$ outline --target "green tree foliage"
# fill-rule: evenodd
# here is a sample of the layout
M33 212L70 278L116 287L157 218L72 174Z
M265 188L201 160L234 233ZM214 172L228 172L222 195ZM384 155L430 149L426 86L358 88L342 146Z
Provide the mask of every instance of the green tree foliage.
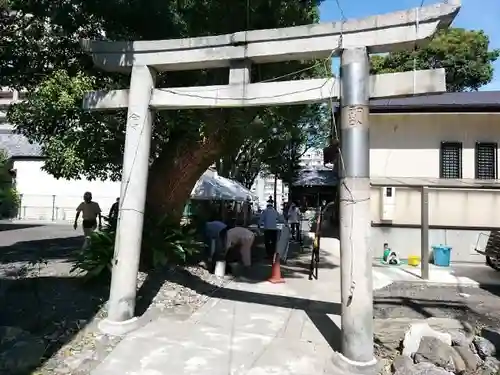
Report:
M123 154L125 113L86 113L81 108L83 93L89 90L128 88L129 76L106 73L95 69L89 56L84 54L79 44L80 38L122 40L155 40L230 33L247 29L258 29L291 26L317 22L319 1L305 2L298 0L255 0L249 1L207 0L161 1L87 0L39 1L9 0L9 10L2 12L0 63L0 85L29 90L25 102L14 106L9 111L9 120L32 142L41 142L46 160L45 169L56 177L119 178ZM148 199L160 213L167 211L180 214L193 185L206 168L223 155L233 155L245 145L245 140L254 139L254 128L248 125L258 116L264 120L264 133L274 126L268 119L282 119L281 109L248 108L244 109L163 111L156 114L151 156L152 160L148 190ZM228 69L208 70L160 74L157 80L158 87L171 87L222 84L227 83ZM302 72L287 79L307 78L318 75L317 62L289 62L254 66L252 72L252 82L272 79L298 71ZM307 123L314 124L314 106L299 106L294 119L302 120L312 115L313 119Z
M257 176L260 172L275 174L286 183L290 183L298 171L301 156L310 148L324 146L329 129L326 114L326 105L317 105L319 106L270 108L264 121L254 121L251 125L254 129L250 138L246 139L242 147L221 159L217 166L220 174L238 181L247 187L251 187Z
M11 168L11 164L7 155L4 151L0 151L0 218L13 218L17 216L20 204L20 198L18 193L14 185L12 176L10 172Z
M372 74L379 73L410 71L416 69L446 68L447 91L453 92L478 90L482 86L487 84L493 79L493 68L492 64L500 55L500 49L489 50L489 38L483 31L467 30L460 28L452 28L440 31L429 44L412 52L398 52L380 56L372 56Z

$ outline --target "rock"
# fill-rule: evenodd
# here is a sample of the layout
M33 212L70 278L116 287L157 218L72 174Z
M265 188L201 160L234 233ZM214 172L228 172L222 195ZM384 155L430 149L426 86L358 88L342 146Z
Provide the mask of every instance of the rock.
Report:
M44 354L45 350L45 345L42 339L36 337L18 327L4 326L0 326L0 373L16 374L21 373L26 373L30 370L39 365Z
M439 332L431 328L428 323L424 322L419 322L417 323L411 323L409 330L405 334L403 342L403 350L402 354L410 357L417 351L420 345L423 336L429 337L433 337L450 346L452 345L451 339L451 335L448 333Z
M453 375L453 373L445 370L427 362L423 362L421 363L415 364L411 367L403 369L397 371L394 375Z
M379 369L378 375L392 375L393 372L391 370L391 362L390 360L386 358L381 358L383 359L379 359Z
M496 349L500 352L500 330L489 328L483 328L481 331L481 336L486 339L494 345Z
M393 361L392 366L393 372L401 371L404 372L408 369L414 366L413 360L410 357L402 355L398 355Z
M409 328L412 324L425 322L433 329L440 332L448 332L452 334L454 332L464 331L469 325L460 320L447 318L429 318L424 320L411 318L398 318L378 319L374 319L374 335L375 341L388 350L395 351L400 349L401 342ZM418 343L415 349L418 348Z
M475 336L473 341L478 353L483 360L487 357L494 356L496 353L496 349L494 344L487 339L483 337L479 336Z
M481 365L481 361L480 357L471 350L469 346L455 346L454 349L461 357L464 363L467 370L470 370L475 371Z
M451 330L449 332L451 336L453 346L469 346L473 341L474 337L474 333L472 332L463 331L459 330Z
M469 347L474 354L479 355L476 347L474 341L469 345Z
M419 348L414 355L415 363L428 362L452 372L461 373L466 370L465 363L459 354L448 344L435 337L424 336L421 340Z
M464 360L463 359L457 351L452 347L452 357L455 370L454 372L457 374L463 374L467 371L467 367Z
M473 375L497 375L497 373L492 371L491 369L484 367L482 367L478 369Z
M70 357L65 360L65 364L72 370L75 370L82 366L86 361L91 360L93 359L94 355L94 350L87 350L80 353L74 355Z
M500 371L500 361L494 357L488 357L484 360L483 367L487 369L488 369L493 373L495 374Z

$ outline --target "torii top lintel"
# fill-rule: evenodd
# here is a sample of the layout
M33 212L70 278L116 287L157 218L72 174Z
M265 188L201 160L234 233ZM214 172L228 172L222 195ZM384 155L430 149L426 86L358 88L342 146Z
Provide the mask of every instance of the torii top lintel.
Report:
M326 58L331 55L338 55L343 48L366 46L370 53L381 53L413 48L416 42L424 42L440 28L449 26L460 9L460 0L450 0L445 3L441 3L413 9L359 19L348 20L344 22L323 23L285 28L245 31L225 35L153 41L82 41L82 47L93 56L94 63L100 68L110 71L129 71L133 65L148 65L160 71L189 70L229 66L229 60L248 59L255 63L259 63Z

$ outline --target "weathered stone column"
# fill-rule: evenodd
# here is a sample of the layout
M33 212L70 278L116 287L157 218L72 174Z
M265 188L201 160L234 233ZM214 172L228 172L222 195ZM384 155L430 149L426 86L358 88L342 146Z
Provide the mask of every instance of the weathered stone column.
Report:
M340 242L341 264L341 294L342 314L341 325L342 335L341 339L342 353L334 357L336 362L368 372L373 371L376 363L373 352L373 303L372 280L372 257L369 240L371 227L370 218L369 139L369 61L366 47L344 50L341 59L341 158L339 168L341 176L340 183Z
M112 277L107 318L100 323L99 327L104 333L119 335L137 328L138 322L135 313L137 282L137 276L140 258L145 202L148 176L153 115L149 107L151 97L155 83L155 72L147 66L134 66L132 70L128 103L128 112L126 130L126 135L120 198L120 206L114 255Z

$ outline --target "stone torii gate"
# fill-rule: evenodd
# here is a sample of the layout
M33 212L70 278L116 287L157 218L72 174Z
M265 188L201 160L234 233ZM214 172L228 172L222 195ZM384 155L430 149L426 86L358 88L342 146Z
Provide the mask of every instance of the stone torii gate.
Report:
M441 92L445 91L445 71L441 69L369 76L369 53L381 53L414 48L416 44L423 44L440 28L449 26L460 9L459 0L414 9L343 22L325 23L277 29L244 31L226 35L169 40L122 42L98 41L82 41L85 50L91 54L96 65L104 70L131 74L130 89L87 93L83 106L90 110L107 110L128 108L121 192L121 201L107 318L99 324L102 331L112 334L122 334L136 328L139 323L135 316L136 280L139 262L152 129L152 112L156 110L287 105L309 103L341 99L341 231L342 353L336 356L342 364L368 370L375 362L373 351L373 331L372 254L369 247L370 225L369 139L368 108L369 98L383 98ZM330 78L259 83L250 82L250 64L299 60L326 59L331 56L341 56L341 80ZM217 68L229 66L229 84L217 86L166 88L155 88L155 72Z

